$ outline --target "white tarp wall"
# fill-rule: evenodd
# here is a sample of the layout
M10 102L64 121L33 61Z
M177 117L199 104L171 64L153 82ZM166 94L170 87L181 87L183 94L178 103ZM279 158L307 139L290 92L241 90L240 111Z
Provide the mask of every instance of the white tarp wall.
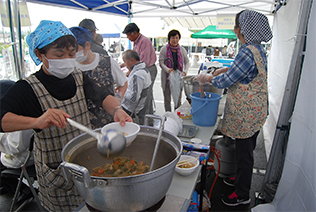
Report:
M295 107L293 115L288 145L283 172L275 197L272 203L270 204L259 205L252 210L255 211L316 211L316 175L316 148L315 123L316 115L315 111L316 105L316 98L315 94L316 82L316 72L315 68L316 66L315 53L316 41L315 37L316 33L316 3L314 0L308 26L307 40L305 56Z
M269 100L269 115L265 125L263 129L264 135L266 153L268 158L269 156L279 115L280 108L281 106L290 65L295 43L295 39L297 31L300 3L301 5L301 0L295 0L293 1L288 1L288 3L279 10L277 12L274 17L273 30L273 34L272 45L268 60L268 78Z

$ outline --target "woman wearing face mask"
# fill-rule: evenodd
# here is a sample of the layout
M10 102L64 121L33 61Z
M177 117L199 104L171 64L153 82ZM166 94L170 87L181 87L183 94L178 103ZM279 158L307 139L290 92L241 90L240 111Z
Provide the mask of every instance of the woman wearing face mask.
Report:
M230 186L234 186L235 191L222 199L223 203L229 206L236 206L242 204L249 204L251 201L249 194L251 184L253 167L254 161L253 154L256 144L256 139L262 126L263 126L266 120L268 112L267 66L267 59L265 50L260 42L267 42L272 38L272 34L267 17L259 12L248 10L244 10L236 15L234 31L239 40L241 41L242 45L230 68L217 69L213 75L201 74L197 76L197 80L201 83L211 82L215 86L219 88L228 88L224 114L221 130L226 139L234 139L236 143L236 152L237 168L235 177L224 179L224 183Z
M78 45L78 51L76 54L76 67L82 71L84 75L86 75L92 80L100 87L107 90L109 94L114 95L120 100L124 95L127 88L127 79L120 67L118 63L112 58L106 55L96 53L91 51L91 44L93 40L93 33L86 29L81 27L71 27L70 30L76 38ZM88 98L87 101L92 128L98 128L102 127L108 123L113 121L112 115L108 113L101 107L99 107L95 104ZM114 89L116 83L116 95Z
M36 65L43 63L39 71L25 79L17 82L5 95L1 100L1 132L7 132L30 129L34 129L34 136L35 140L34 149L34 162L36 167L37 177L39 184L39 196L42 204L47 211L72 211L78 207L83 201L73 183L64 179L59 166L62 161L61 156L61 151L67 142L82 133L82 132L66 123L66 118L70 118L90 128L88 111L85 97L91 99L96 105L100 105L114 116L114 120L120 122L122 126L127 121L133 121L120 107L118 101L105 90L100 88L92 81L74 68L77 49L77 43L72 33L61 22L47 21L41 21L36 30L27 36L26 40L29 46L30 54Z
M168 34L168 44L161 49L159 57L159 64L162 70L161 73L161 82L164 95L164 103L165 111L171 111L171 99L170 82L168 78L170 73L176 70L182 71L182 76L186 76L189 66L189 60L185 49L179 45L179 41L181 37L180 31L176 30L171 30ZM181 99L182 87L179 96L178 104L173 107L178 108L181 104Z

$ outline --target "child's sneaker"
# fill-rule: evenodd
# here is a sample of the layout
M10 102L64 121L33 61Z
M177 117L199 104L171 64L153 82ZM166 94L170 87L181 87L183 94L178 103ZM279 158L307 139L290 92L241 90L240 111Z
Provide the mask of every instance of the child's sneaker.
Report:
M242 204L248 204L252 201L251 200L250 198L239 198L237 194L234 192L228 196L224 197L222 200L223 203L228 206L236 206Z
M232 177L230 178L226 178L222 181L227 185L232 186L234 186L235 178L236 177Z

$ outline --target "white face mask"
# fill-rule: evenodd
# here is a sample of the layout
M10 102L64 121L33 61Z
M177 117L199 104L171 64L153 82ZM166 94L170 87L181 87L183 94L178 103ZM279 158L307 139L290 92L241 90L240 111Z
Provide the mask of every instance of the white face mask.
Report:
M81 62L85 61L87 58L88 54L86 55L85 56L83 50L76 52L76 61L80 63Z
M63 79L65 78L74 71L75 63L75 58L59 59L47 59L45 55L44 56L49 64L49 68L48 68L43 64L47 71L52 75L58 78Z

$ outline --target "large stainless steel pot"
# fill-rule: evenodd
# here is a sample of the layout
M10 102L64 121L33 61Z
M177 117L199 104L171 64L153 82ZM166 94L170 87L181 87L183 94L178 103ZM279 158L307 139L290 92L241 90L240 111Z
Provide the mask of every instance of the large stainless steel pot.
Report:
M199 82L198 82L192 79L196 76L190 75L183 77L184 91L187 98L190 99L190 94L193 93L199 92L200 87ZM211 84L208 83L203 85L203 91L206 92L216 93L222 95L223 93L223 89L219 89L214 86Z
M175 167L178 161L182 151L182 145L179 139L166 131L162 131L162 136L156 158L153 171L139 175L126 177L94 177L90 176L92 168L113 162L112 160L105 157L98 153L96 146L96 140L89 135L83 134L73 139L63 148L62 153L63 164L61 164L65 177L73 180L80 194L89 205L98 210L105 211L138 211L146 209L154 205L162 199L169 189L174 173ZM135 161L144 161L145 164L150 165L152 158L159 130L148 126L141 126L140 132L134 142L128 147L124 151L120 156L127 157L132 156Z

